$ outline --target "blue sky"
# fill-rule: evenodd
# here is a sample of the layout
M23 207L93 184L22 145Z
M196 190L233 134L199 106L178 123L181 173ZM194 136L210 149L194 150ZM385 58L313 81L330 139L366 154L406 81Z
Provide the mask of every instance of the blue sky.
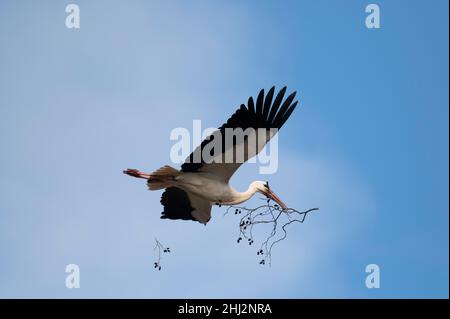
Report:
M70 31L65 26L65 1L0 1L0 175L0 297L121 297L156 298L160 297L389 298L448 297L449 268L448 143L448 1L402 1L377 1L381 9L381 30L368 30L365 25L365 1L79 1L82 28ZM238 220L233 216L223 216L224 209L214 208L212 221L207 227L193 223L160 220L160 192L149 193L142 182L125 177L120 171L130 166L150 171L170 162L170 131L176 127L192 127L192 119L201 119L205 127L218 126L249 96L276 85L299 91L302 103L286 124L279 136L280 168L275 175L259 177L257 165L245 165L231 181L241 191L253 180L266 179L289 206L303 209L318 206L321 210L290 230L289 238L274 250L272 267L260 267L253 249L235 244ZM365 288L365 265L376 262L381 268L381 289ZM81 266L81 289L65 288L65 265L75 263ZM155 236L174 251L163 259L163 272L153 270Z

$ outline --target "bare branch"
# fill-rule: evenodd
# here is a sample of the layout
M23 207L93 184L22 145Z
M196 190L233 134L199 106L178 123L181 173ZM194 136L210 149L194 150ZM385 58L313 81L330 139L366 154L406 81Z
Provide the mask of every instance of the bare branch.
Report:
M249 208L242 206L231 205L227 207L225 215L234 210L235 215L243 214L240 220L239 227L239 236L236 243L240 243L244 238L251 246L254 242L253 230L256 225L261 224L271 224L272 228L266 239L262 243L256 254L263 257L259 262L262 266L267 262L270 266L272 257L272 250L274 245L287 238L287 232L286 227L291 224L296 222L303 223L307 215L311 212L318 210L318 208L312 208L305 211L299 211L293 208L283 209L276 204L272 205L270 200L266 200L266 204L253 208ZM277 235L281 229L282 235L277 237Z
M164 247L161 243L157 238L155 238L155 242L156 244L154 248L154 250L158 250L158 259L155 263L154 261L154 268L160 270L162 269L161 264L161 253L170 253L170 248L168 247Z

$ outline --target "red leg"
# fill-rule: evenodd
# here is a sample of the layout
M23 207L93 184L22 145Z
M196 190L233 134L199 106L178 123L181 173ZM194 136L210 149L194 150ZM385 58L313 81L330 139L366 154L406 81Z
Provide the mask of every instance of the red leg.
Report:
M123 173L130 176L138 178L148 179L150 178L150 174L142 172L138 170L134 169L126 169L128 170L124 170Z

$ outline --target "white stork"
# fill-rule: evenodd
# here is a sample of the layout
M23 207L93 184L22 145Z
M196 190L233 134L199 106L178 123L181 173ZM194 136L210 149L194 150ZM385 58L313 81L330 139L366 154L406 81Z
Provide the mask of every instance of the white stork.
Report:
M275 201L282 209L288 208L269 187L267 182L257 181L252 182L246 191L242 192L237 191L229 185L229 180L243 162L212 161L206 164L202 159L196 164L193 160L195 152L201 151L218 136L223 139L225 138L225 128L233 129L240 128L244 130L248 128L253 128L256 135L260 132L265 132L261 145L250 145L247 138L240 143L233 140L232 152L245 151L244 161L246 161L259 153L274 134L272 129L280 129L294 110L298 102L294 100L296 92L292 93L282 102L286 91L286 87L282 88L273 100L275 88L273 86L265 96L264 89L260 91L255 104L253 98L249 97L247 107L243 104L219 129L201 143L199 147L189 156L179 171L169 166L165 166L150 174L134 169L126 169L124 173L134 177L146 179L149 190L166 189L161 198L161 203L164 207L161 218L166 219L173 219L192 220L205 224L210 220L212 205L235 205L246 201L258 192ZM222 153L217 155L222 159L226 151L224 146Z

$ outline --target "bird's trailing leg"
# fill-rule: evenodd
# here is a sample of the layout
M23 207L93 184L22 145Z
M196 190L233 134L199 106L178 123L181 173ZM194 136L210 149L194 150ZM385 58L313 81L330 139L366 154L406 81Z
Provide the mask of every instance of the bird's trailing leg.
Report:
M150 174L142 172L136 169L126 169L128 170L124 170L123 173L130 176L138 178L148 179L150 178Z

